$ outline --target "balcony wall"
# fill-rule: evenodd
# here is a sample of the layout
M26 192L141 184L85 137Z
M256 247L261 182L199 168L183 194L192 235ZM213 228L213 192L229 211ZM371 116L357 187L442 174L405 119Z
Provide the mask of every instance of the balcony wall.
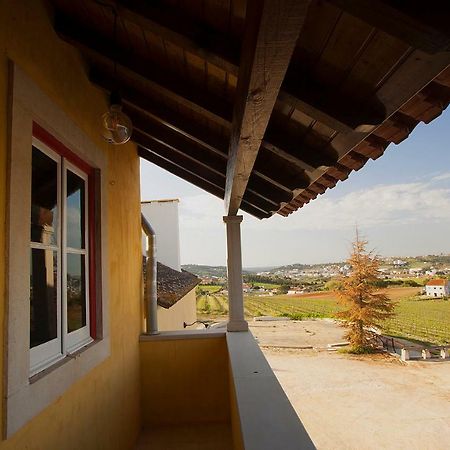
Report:
M225 450L271 450L278 448L285 450L314 449L313 444L251 333L247 332L227 333L223 331L200 330L194 331L164 332L157 336L141 336L141 373L143 432L138 450L180 449L187 448Z
M228 368L228 356L226 340L223 333L204 333L200 331L195 333L163 333L159 336L141 339L140 347L141 363L141 398L142 420L144 428L161 425L177 425L195 423L209 423L214 422L229 423L230 416Z
M230 420L229 361L225 333L218 333L203 331L182 331L176 332L162 333L158 336L142 337L140 346L141 362L141 389L143 430L138 449L166 450L187 448L224 450L233 448Z

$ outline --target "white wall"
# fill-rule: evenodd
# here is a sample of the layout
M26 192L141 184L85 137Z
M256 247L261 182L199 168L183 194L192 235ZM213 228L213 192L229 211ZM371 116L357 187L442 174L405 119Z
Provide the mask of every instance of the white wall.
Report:
M449 288L449 284L444 285L446 286L426 286L426 295L432 297L439 297L448 296L449 294L450 289Z
M179 271L181 270L180 261L179 227L178 210L178 199L172 200L163 200L146 202L142 202L141 207L141 211L154 229L156 234L157 256L157 260L167 266Z

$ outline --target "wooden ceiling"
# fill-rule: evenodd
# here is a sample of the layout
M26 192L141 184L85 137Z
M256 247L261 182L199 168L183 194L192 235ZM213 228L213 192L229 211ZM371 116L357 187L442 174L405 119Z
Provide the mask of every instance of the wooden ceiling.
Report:
M86 60L91 82L108 92L115 87L113 61L117 60L117 74L125 112L131 117L134 127L133 137L141 157L225 200L227 214L236 214L239 208L259 218L267 218L276 213L286 216L346 178L351 171L360 169L368 160L380 157L391 142L397 144L406 138L420 121L428 123L440 114L450 103L450 12L446 2L421 2L354 0L127 0L53 0L55 30L61 38L80 49ZM117 16L116 46L113 33L114 10Z

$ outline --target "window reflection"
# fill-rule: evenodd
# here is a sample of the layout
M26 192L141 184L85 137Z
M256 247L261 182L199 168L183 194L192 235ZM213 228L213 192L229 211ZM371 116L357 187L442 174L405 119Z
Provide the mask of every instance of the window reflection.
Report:
M57 163L52 159L33 146L32 151L32 188L31 195L32 199L31 216L31 241L52 245L57 245L57 228L58 218L57 195L57 183L58 179L57 174Z
M69 333L78 329L86 325L86 311L85 266L85 256L77 254L67 254L67 327Z
M30 292L30 348L34 347L51 340L57 338L57 254L54 250L31 249Z
M85 181L81 178L67 169L67 247L81 249L85 247L84 237L85 233L84 217L85 213Z

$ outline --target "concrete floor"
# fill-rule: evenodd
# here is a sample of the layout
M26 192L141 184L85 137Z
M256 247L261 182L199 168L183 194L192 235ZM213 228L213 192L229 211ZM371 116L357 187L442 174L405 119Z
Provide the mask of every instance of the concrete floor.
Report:
M232 441L231 429L229 424L215 423L210 424L167 426L156 427L151 429L147 429L142 432L136 450L230 450L233 448Z
M260 328L252 326L252 330L266 346L263 350L271 366L308 432L318 449L338 449L450 450L450 361L418 361L403 363L393 357L382 355L353 356L317 350L303 350L277 348L275 344L287 346L295 341L297 346L314 343L314 347L325 348L329 342L339 342L343 329L331 322L317 321L303 321L301 325L277 323L275 328ZM279 326L280 333L274 334Z

